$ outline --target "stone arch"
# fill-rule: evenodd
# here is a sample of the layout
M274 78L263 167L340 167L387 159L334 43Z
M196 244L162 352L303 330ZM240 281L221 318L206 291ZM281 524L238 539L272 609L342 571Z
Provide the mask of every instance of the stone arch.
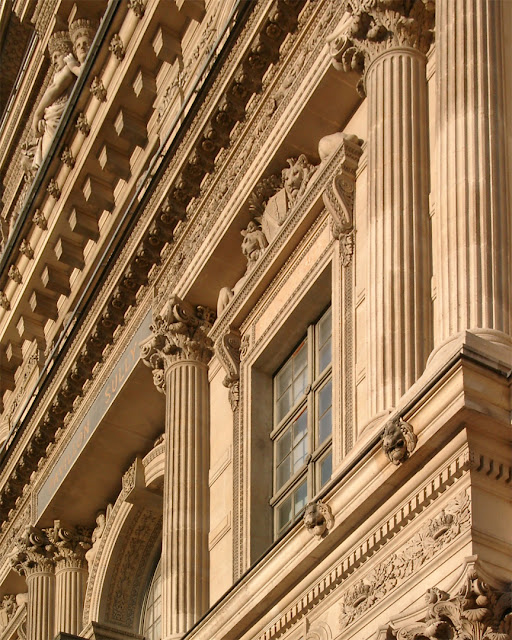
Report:
M123 489L114 506L107 521L91 566L85 601L83 622L85 627L97 624L127 634L139 635L140 620L146 589L149 583L161 549L162 523L162 512L126 502L127 491Z

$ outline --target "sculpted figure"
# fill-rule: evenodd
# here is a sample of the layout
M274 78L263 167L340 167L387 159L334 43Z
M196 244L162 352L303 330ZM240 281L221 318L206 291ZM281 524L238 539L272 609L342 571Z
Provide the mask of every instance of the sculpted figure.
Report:
M242 246L242 253L247 257L247 266L243 277L235 284L233 288L227 287L223 287L219 294L217 309L217 315L220 315L233 297L242 287L251 272L268 245L266 237L255 221L250 221L246 229L240 232L243 237Z
M271 242L277 234L287 217L288 211L303 194L314 171L315 167L309 163L305 155L301 154L297 159L292 158L288 159L289 167L282 170L282 178L284 187L269 199L264 210L261 221L262 229L268 241Z
M37 139L37 143L32 161L32 166L35 171L41 166L42 162L48 151L68 99L75 77L65 63L65 57L71 53L72 47L68 33L60 31L52 35L49 41L48 47L54 72L53 78L36 108L32 123L32 134Z
M382 444L384 453L393 464L397 466L406 460L414 450L417 440L417 436L415 435L411 426L400 418L396 418L387 422L382 435Z
M96 30L96 26L93 21L86 19L78 19L71 23L70 28L70 35L73 46L73 53L69 53L65 58L65 63L75 76L79 76L93 40Z
M92 547L86 552L85 557L88 563L89 569L91 568L98 550L98 548L108 520L111 514L113 506L110 503L105 510L100 510L96 516L96 526L93 531L91 539Z
M309 533L319 539L323 538L332 527L334 523L334 519L328 505L324 504L320 501L308 503L306 506L304 514L304 523L305 527Z

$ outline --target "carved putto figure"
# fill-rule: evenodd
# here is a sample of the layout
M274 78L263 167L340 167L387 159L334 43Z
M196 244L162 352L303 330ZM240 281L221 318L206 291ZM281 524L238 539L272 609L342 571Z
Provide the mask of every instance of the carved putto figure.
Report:
M396 418L387 422L382 435L382 442L383 450L390 461L397 466L406 460L414 450L417 442L417 438L411 426L400 418Z
M242 246L242 253L247 257L247 267L244 274L233 287L224 287L220 290L217 306L217 315L219 316L234 296L242 287L259 259L276 236L287 219L290 211L306 190L309 182L317 167L309 163L306 156L302 154L299 158L288 159L289 166L282 170L281 177L271 176L262 179L251 196L249 208L254 218L241 233L243 237Z

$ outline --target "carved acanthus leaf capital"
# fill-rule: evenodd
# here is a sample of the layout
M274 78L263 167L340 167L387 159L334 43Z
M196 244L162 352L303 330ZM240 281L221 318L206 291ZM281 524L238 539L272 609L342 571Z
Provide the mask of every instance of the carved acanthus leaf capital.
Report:
M78 527L69 527L63 526L61 522L56 520L53 527L46 530L49 541L54 545L54 558L56 563L57 569L66 567L79 568L84 568L87 566L85 557L86 553L92 546L91 536L91 532L85 529Z
M239 331L229 327L226 332L218 339L215 345L215 352L226 373L223 383L229 390L229 397L231 406L233 411L237 409L239 397L240 361L241 336Z
M34 527L27 527L18 542L10 559L13 569L21 575L28 576L38 573L49 572L54 571L54 547L44 530Z
M413 48L422 53L426 54L432 42L434 30L435 8L435 0L346 0L346 9L352 16L352 21L348 27L343 26L331 34L328 41L335 68L345 71L364 72L373 60L386 51L396 48ZM359 94L365 95L364 79L358 86Z
M213 343L207 334L215 318L214 312L205 307L192 305L182 300L177 296L172 296L159 314L155 316L151 328L152 336L141 345L141 357L144 363L153 370L153 376L155 384L158 390L165 392L165 371L169 365L181 360L191 360L207 364L213 354Z

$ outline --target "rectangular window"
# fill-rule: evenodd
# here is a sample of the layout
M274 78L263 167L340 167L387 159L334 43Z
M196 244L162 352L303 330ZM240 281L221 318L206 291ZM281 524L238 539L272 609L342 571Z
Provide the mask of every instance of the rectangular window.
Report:
M332 349L331 345L332 335L331 309L329 308L315 324L311 325L303 339L286 360L274 376L274 428L272 434L274 457L274 495L272 500L275 516L275 533L278 537L301 513L309 500L330 480L332 472L332 382L331 371Z

